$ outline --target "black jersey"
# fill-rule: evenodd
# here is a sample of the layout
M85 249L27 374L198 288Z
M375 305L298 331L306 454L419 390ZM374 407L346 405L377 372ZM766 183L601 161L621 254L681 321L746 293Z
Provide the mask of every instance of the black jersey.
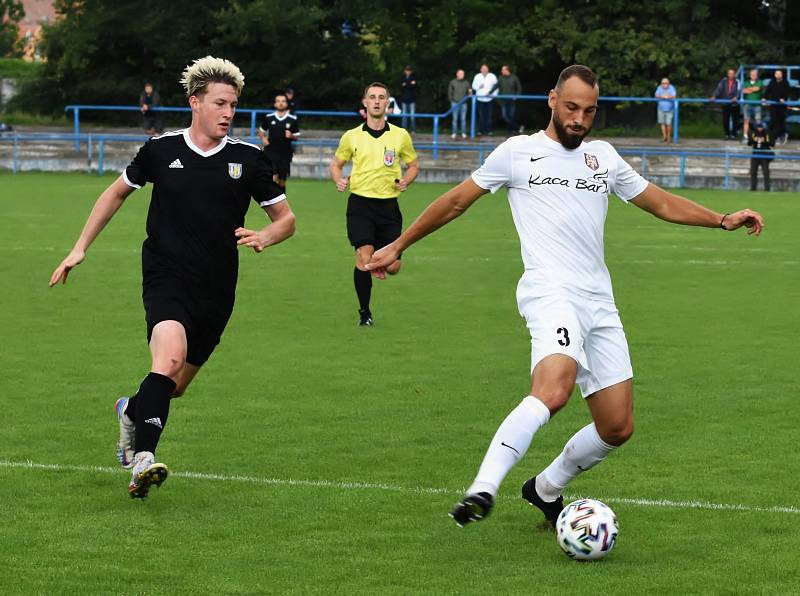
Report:
M260 126L260 130L267 135L269 142L267 149L270 151L286 155L291 155L293 151L292 141L286 138L285 131L289 130L292 134L299 135L300 133L297 117L285 111L284 116L280 116L275 112L266 115Z
M147 221L147 238L143 245L143 275L170 275L201 291L232 293L235 289L238 270L238 253L234 230L243 225L251 198L263 207L285 199L282 189L273 182L271 164L257 146L227 137L218 146L204 152L193 144L186 129L152 138L143 145L123 174L126 184L139 189L148 182L154 183Z

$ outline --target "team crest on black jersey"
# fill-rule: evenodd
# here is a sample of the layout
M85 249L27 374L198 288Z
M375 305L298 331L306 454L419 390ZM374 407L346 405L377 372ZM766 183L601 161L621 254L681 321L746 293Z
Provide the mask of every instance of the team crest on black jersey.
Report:
M394 165L395 159L395 150L391 149L385 148L384 152L383 161L385 166L390 167Z
M228 162L228 168L229 176L233 179L238 179L241 177L243 169L241 163L232 163Z
M591 169L596 171L599 167L599 163L596 156L590 154L584 153L585 161L586 165Z

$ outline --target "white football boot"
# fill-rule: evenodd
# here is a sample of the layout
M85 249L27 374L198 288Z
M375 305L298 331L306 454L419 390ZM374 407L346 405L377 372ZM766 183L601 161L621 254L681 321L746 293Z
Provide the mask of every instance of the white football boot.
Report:
M135 454L131 481L128 487L128 492L131 498L136 498L143 499L148 496L150 487L154 485L158 487L165 481L169 472L165 464L155 462L154 454L150 452L139 452Z

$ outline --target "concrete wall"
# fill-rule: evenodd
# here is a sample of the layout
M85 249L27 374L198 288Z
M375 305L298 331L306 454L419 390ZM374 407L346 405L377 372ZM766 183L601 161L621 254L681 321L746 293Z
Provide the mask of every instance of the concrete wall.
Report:
M9 78L0 78L0 107L4 106L10 99L16 95L17 91L17 80Z

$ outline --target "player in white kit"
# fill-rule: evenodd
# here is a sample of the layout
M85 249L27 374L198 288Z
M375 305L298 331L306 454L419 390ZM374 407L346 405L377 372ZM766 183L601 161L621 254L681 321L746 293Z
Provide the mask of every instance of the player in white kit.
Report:
M722 214L665 191L641 177L604 141L582 142L592 127L599 93L596 75L586 66L575 65L565 68L548 98L552 118L546 130L530 136L514 136L496 148L472 176L435 200L397 240L375 253L368 267L377 277L384 277L386 268L415 242L462 214L477 198L505 186L520 241L525 270L517 289L518 307L532 335L531 391L501 424L491 442L474 482L450 514L460 526L488 516L503 478L526 452L536 432L565 404L577 382L594 420L575 434L549 466L522 485L522 496L541 510L552 527L563 507L562 492L572 479L602 461L633 434L632 368L626 339L614 300L609 273L604 262L603 233L610 193L668 222L730 230L746 226L751 234L761 234L763 217L750 209Z

